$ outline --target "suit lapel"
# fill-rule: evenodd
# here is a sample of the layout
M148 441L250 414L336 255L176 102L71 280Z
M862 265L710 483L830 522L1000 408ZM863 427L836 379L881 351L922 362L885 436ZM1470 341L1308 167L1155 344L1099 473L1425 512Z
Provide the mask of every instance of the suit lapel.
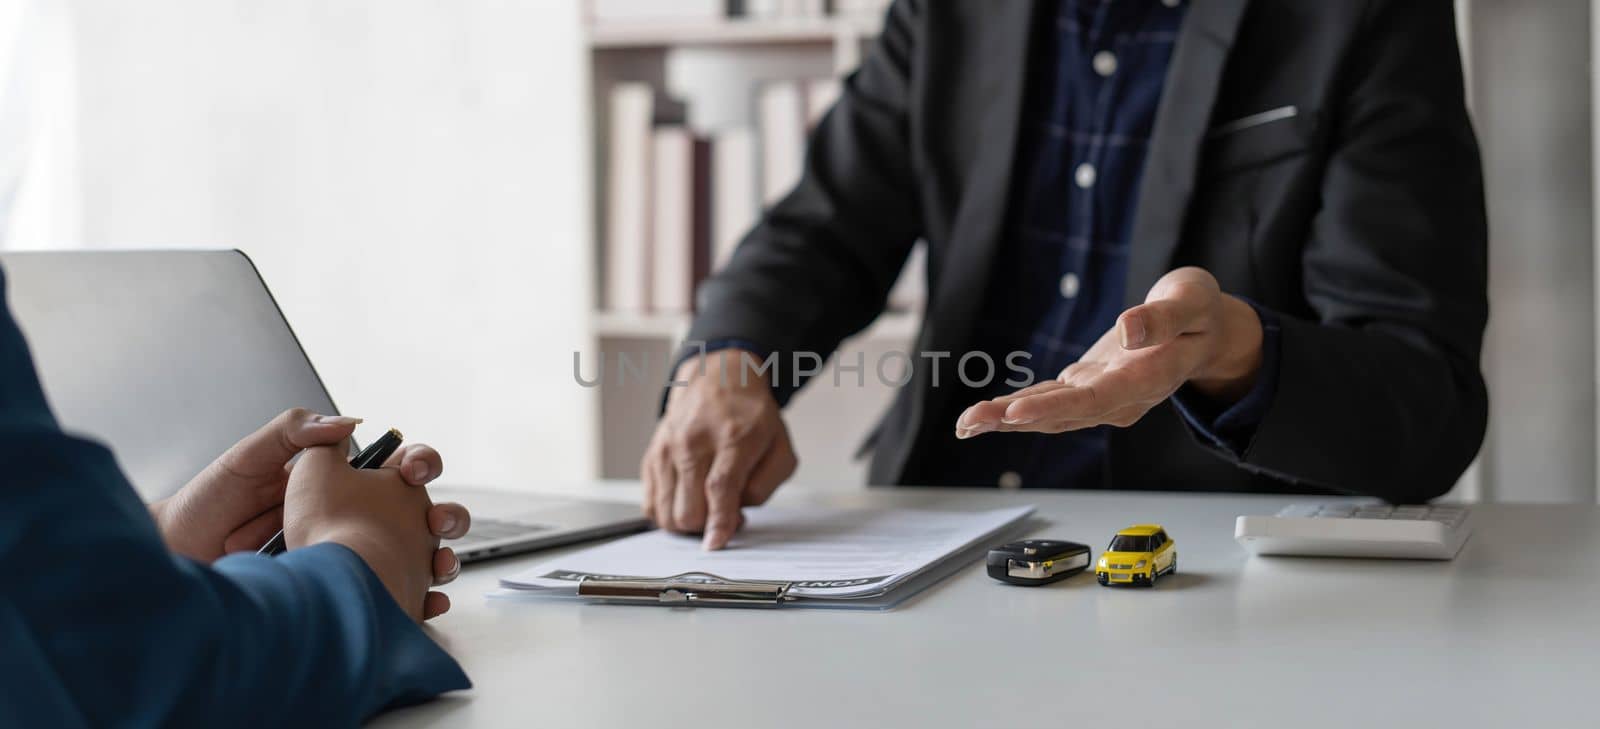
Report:
M1220 84L1224 64L1231 49L1247 0L1193 0L1176 42L1156 116L1139 192L1125 297L1127 307L1142 302L1151 285L1169 269L1183 229L1184 220L1193 191L1200 153Z
M1011 187L1028 62L1028 50L1033 34L1031 27L1036 4L1032 0L992 3L993 20L980 26L982 37L975 42L987 62L974 69L978 77L972 86L985 92L983 98L970 100L980 116L983 140L974 140L981 150L965 187L965 195L950 232L949 260L935 296L931 300L930 319L954 324L939 335L941 344L964 345L970 324L982 302L993 257L1003 231Z
M984 139L971 141L981 147L949 236L939 284L929 299L927 318L931 324L919 342L919 350L964 352L986 292L990 270L1003 228L1011 187L1016 148L1037 3L1032 0L982 1L989 18L973 27L981 35L974 40L974 57L986 60L974 66L973 88L982 90L982 97L969 100L975 113L980 115ZM910 433L922 431L930 412L939 412L952 386L931 387L931 363L927 358L914 357L921 396L911 398ZM913 449L903 448L885 475L897 482Z

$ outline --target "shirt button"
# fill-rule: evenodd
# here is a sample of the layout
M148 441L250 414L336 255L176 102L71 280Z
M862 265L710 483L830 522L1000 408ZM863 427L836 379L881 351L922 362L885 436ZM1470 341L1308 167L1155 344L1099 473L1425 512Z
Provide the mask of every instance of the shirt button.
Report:
M1088 189L1094 185L1096 178L1096 171L1093 165L1086 163L1082 163L1076 167L1074 174L1074 179L1077 186L1084 189Z
M1103 77L1108 77L1112 75L1116 72L1118 64L1116 55L1110 51L1102 50L1094 55L1092 59L1092 66L1095 72Z
M1011 490L1021 489L1022 479L1020 474L1014 471L1006 471L999 476L998 485L1001 489Z
M1069 272L1062 277L1060 281L1060 292L1063 298L1068 299L1073 299L1079 293L1080 282L1079 277L1074 273Z

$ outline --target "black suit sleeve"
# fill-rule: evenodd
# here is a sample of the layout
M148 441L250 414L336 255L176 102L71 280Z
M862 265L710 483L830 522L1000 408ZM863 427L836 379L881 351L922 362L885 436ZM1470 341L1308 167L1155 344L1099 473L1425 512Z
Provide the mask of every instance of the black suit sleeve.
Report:
M1373 2L1342 73L1341 106L1333 111L1333 152L1324 175L1321 211L1315 216L1302 258L1304 293L1320 322L1283 316L1278 392L1241 462L1248 469L1348 492L1378 496L1393 502L1419 502L1448 491L1477 453L1486 427L1487 391L1477 363L1487 316L1486 221L1479 153L1466 111L1451 4L1445 0Z
M921 20L919 2L899 0L889 10L882 33L858 70L846 80L841 97L809 138L802 180L746 236L726 267L702 286L698 295L698 312L689 334L690 341L738 340L756 342L779 357L779 371L784 384L790 384L791 352L804 351L829 356L844 338L868 326L884 308L887 296L920 231L910 153L911 126L908 115L911 92L911 72Z

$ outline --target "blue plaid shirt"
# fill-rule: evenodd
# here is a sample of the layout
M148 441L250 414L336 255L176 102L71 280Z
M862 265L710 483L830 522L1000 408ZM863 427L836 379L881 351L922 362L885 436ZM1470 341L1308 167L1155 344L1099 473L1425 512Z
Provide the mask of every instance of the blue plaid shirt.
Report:
M1001 363L1008 352L1027 351L1034 381L1050 380L1078 359L1113 326L1122 309L1139 184L1165 76L1185 11L1183 0L1056 0L1051 25L1039 29L1034 40L1018 154L1017 180L1005 237L1000 247L973 346ZM945 484L1014 487L1106 487L1105 461L1109 427L1058 434L993 434L956 442L937 456L945 462L924 471ZM1236 405L1222 409L1186 392L1175 398L1181 414L1208 440L1238 452L1246 446L1275 389L1276 326L1268 331L1268 362L1254 390ZM953 398L943 418L952 424L964 408L980 399L1006 394L1011 388L997 381L984 390Z

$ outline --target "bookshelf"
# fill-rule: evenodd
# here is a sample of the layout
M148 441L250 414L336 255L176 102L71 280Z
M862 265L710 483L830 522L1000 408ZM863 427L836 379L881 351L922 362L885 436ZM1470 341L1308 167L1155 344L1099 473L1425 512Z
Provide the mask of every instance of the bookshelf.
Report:
M674 340L681 340L688 330L691 316L680 313L627 313L595 311L593 325L596 336L603 338L633 339L642 338L658 338ZM870 328L858 336L870 339L908 340L916 336L921 319L914 313L902 311L888 311L879 317Z
M608 228L613 137L613 93L619 84L648 85L656 104L654 124L661 126L662 107L675 110L669 122L708 136L732 128L758 129L760 120L759 91L767 85L841 78L860 63L862 52L881 27L882 12L791 17L622 20L586 19L593 147L594 253L600 295L592 304L590 322L592 353L623 352L645 360L652 373L663 370L677 351L691 322L688 312L641 307L618 308L606 297L611 238ZM792 402L785 415L803 463L795 480L817 486L852 487L862 482L866 464L853 462L851 455L893 397L893 391L870 381L866 389L810 386ZM638 461L652 433L660 397L659 382L630 380L622 383L607 381L599 386L596 472L604 478L636 478ZM885 351L910 349L920 322L920 302L904 300L840 349L853 357L858 350L870 360Z
M829 46L841 43L848 44L876 34L879 26L872 18L813 18L773 20L727 19L710 21L657 23L637 22L590 25L590 47L599 50L701 46L726 46L780 44L806 44Z

